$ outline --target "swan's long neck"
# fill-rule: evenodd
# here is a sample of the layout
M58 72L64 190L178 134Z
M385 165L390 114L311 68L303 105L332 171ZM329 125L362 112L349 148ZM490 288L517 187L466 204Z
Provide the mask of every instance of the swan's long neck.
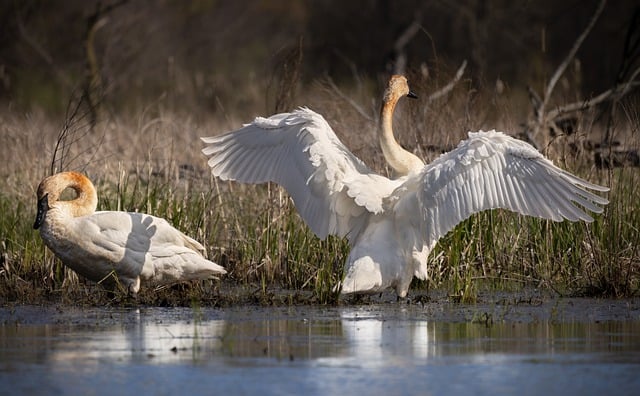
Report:
M419 158L410 152L404 149L395 139L392 126L392 120L394 111L399 97L390 95L386 93L381 110L381 126L379 135L380 143L384 157L388 163L394 170L398 176L404 176L416 170L420 169L424 166L424 162Z
M71 185L70 187L75 190L77 194L77 198L68 203L73 204L74 217L86 216L94 213L97 207L97 193L92 183L86 179L78 184Z

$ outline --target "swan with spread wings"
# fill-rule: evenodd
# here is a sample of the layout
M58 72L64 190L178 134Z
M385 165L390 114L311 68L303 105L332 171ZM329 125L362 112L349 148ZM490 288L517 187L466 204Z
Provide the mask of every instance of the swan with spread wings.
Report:
M213 174L221 179L249 183L274 182L284 187L292 198L299 213L310 228L321 239L330 234L348 238L351 247L341 287L342 293L375 293L392 286L400 297L405 297L413 277L427 279L427 257L439 239L470 215L487 209L502 208L526 215L557 221L593 221L588 212L601 213L608 200L590 191L605 192L608 188L591 183L557 167L529 144L497 131L473 132L453 150L444 154L428 165L398 144L393 134L392 119L397 102L403 97L415 97L404 76L393 75L384 93L379 134L380 145L385 158L397 177L392 179L377 174L347 149L322 116L307 108L303 108L265 118L259 117L240 129L216 136L201 138L207 145L203 150Z

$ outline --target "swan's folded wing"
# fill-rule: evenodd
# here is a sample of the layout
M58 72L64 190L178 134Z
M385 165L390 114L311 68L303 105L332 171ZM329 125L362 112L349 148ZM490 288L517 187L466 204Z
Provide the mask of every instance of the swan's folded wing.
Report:
M290 113L277 114L269 118L257 118L251 123L238 130L217 136L202 138L207 145L202 151L209 159L208 163L214 175L224 180L233 180L245 183L255 183L274 182L284 187L291 196L299 212L312 231L322 239L329 234L351 236L359 232L368 213L381 213L383 199L393 191L397 183L376 174L372 171L343 145L323 117L308 109L302 108Z
M148 217L147 223L151 223L152 217L147 215L135 214L141 221L136 222L129 212L97 212L90 216L75 218L77 223L73 228L79 233L74 239L77 245L76 251L82 252L84 259L78 258L73 268L90 279L98 281L114 270L122 277L129 279L135 279L142 273L155 229L142 225L142 216Z
M87 243L96 256L109 257L118 275L133 278L140 276L146 279L153 279L158 282L165 280L174 281L204 278L208 274L225 274L224 268L204 258L204 249L200 243L182 233L162 218L140 213L114 212L98 212L83 219Z
M456 149L441 156L405 184L404 188L411 192L401 200L414 203L411 209L421 213L419 235L426 245L431 246L441 237L470 215L488 209L503 208L522 214L557 221L567 220L592 222L593 218L587 212L601 213L603 209L599 206L609 203L606 199L587 190L608 191L608 188L592 184L557 167L527 143L495 131L481 132L469 133L469 139L462 141Z

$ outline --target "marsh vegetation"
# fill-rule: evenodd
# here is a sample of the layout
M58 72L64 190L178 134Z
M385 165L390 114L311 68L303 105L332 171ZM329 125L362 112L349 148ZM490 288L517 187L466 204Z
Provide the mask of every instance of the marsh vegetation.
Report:
M212 259L225 266L230 273L220 283L208 281L141 293L141 300L152 303L188 303L193 299L218 305L248 298L260 302L286 301L334 302L338 296L331 289L342 278L342 264L348 252L346 242L334 237L321 241L303 224L286 192L276 185L250 186L216 180L208 172L198 137L229 129L224 120L211 119L199 124L183 114L158 107L142 113L112 118L101 123L72 142L60 162L87 173L97 186L100 210L141 211L168 219L175 226L205 244ZM588 150L568 150L555 161L592 182L610 186L609 204L592 224L544 221L498 210L472 216L441 240L430 258L430 281L413 283L412 293L443 288L456 298L471 301L478 289L493 288L498 290L531 287L548 288L563 295L628 296L638 292L639 271L640 173L637 168L627 167L605 169L596 167ZM52 298L96 302L108 296L66 269L44 246L32 226L35 215L35 188L50 166L57 130L54 122L38 112L23 118L5 114L3 151L5 188L0 192L2 243L2 268L0 292L7 301L44 301ZM427 110L419 103L404 104L397 118L402 142L429 160L439 154L428 147L449 147L462 138L471 125L486 126L483 116L489 112L508 115L510 110L498 107L501 99L466 101L470 94L461 87L451 100L433 103ZM375 129L340 99L319 91L310 104L321 109L346 143L373 168L385 174L386 170L373 138ZM638 106L631 103L622 105L626 119L621 119L612 133L628 145L638 145ZM589 139L600 129L588 119L581 119L578 131L563 144ZM496 128L510 130L518 128L500 119ZM218 292L237 285L244 295ZM428 93L429 83L423 82L418 88ZM289 290L291 295L283 299L280 290ZM455 119L456 109L467 114ZM357 91L349 96L358 98Z
M102 89L98 101L79 88L56 96L54 107L41 100L28 107L16 100L5 101L0 112L0 181L0 298L6 302L37 303L64 301L79 304L130 304L126 294L111 295L65 268L44 246L32 225L36 211L35 190L40 180L54 171L71 170L85 172L98 188L98 210L140 211L162 217L206 246L210 259L226 267L229 274L220 281L205 281L141 291L137 302L158 305L224 305L240 303L280 304L303 303L329 304L339 300L333 288L342 277L342 265L348 252L346 241L333 237L320 241L303 223L286 191L275 185L250 186L218 181L210 175L199 138L234 129L258 116L305 105L324 115L344 143L371 168L385 175L389 174L376 141L377 112L388 73L362 72L354 66L340 80L318 74L302 79L304 43L296 39L287 55L269 59L277 65L262 77L240 70L228 79L210 80L172 63L157 79L167 85L148 90L145 97L130 98L122 94L122 80L112 80L114 90ZM571 112L569 130L554 123L552 132L539 148L563 168L594 183L609 186L609 204L593 223L555 223L496 210L472 216L439 242L429 259L430 280L412 284L409 296L419 300L433 290L441 290L457 301L473 302L480 290L517 290L533 287L564 295L605 296L636 296L640 287L640 170L631 157L620 160L619 152L636 154L640 144L640 101L632 89L612 101ZM428 162L455 146L470 130L497 129L526 140L531 138L527 124L541 107L532 106L525 84L478 77L477 62L466 67L436 57L424 63L407 65L406 72L413 91L422 99L400 104L394 121L400 143ZM562 74L553 96L543 101L550 108L585 101L579 61ZM536 69L532 84L543 91L558 62ZM39 94L49 97L48 85ZM193 109L191 101L206 104ZM243 81L237 75L251 75ZM90 93L98 89L89 83Z

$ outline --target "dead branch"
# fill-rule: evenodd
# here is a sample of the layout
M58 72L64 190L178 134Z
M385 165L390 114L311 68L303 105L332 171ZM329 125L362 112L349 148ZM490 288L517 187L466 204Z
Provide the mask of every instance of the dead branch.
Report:
M626 82L601 93L594 98L561 106L554 109L548 112L546 118L549 120L553 120L565 114L578 111L582 111L588 109L606 101L615 100L625 95L633 88L640 86L640 81L630 80ZM640 68L638 68L631 78L633 78L640 73Z
M85 77L83 87L86 103L89 108L91 127L95 127L98 118L99 108L104 93L99 64L95 49L95 43L96 33L107 23L109 14L119 7L127 3L129 0L119 0L104 6L101 1L97 1L95 9L86 19L86 28L84 40L85 60Z
M627 82L622 84L622 90L619 95L621 98L621 96L625 96L632 88L636 87L640 83L635 81L636 79L640 74L640 67L638 67L631 75L627 81Z
M529 96L529 100L531 101L535 118L538 119L540 110L542 109L542 100L535 90L530 86L527 86L527 88Z
M330 76L326 76L326 81L329 86L331 92L338 96L352 107L359 114L366 120L375 124L377 121L376 117L369 114L357 103L342 91L333 81Z
M589 23L583 32L577 39L564 61L560 64L551 78L545 90L542 104L543 108L547 105L549 100L558 81L572 60L574 59L577 52L585 39L595 25L605 7L607 0L601 0Z
M452 90L462 77L464 73L467 64L467 60L464 60L454 76L444 87L428 96L427 103L430 103L448 94Z
M68 104L64 123L57 137L50 165L50 174L52 175L58 172L66 170L71 162L73 162L77 157L70 158L71 147L87 135L90 130L91 121L86 121L90 114L86 111L83 111L84 103L87 100L82 91L76 101L73 94Z
M406 67L406 58L405 48L414 36L421 30L421 26L418 22L417 16L416 18L404 31L396 40L394 44L394 50L395 56L393 70L393 74L404 74Z
M553 74L544 90L544 94L541 98L534 90L529 87L529 95L533 110L533 119L527 125L525 132L530 142L535 145L538 150L547 150L551 141L550 133L562 133L558 125L562 121L561 118L569 113L586 110L606 101L614 100L623 96L632 88L639 84L634 81L639 72L634 72L630 79L590 99L561 106L551 110L547 109L556 86L569 65L574 59L585 39L592 30L603 11L607 1L601 0L584 30L577 38L564 60L561 62Z

